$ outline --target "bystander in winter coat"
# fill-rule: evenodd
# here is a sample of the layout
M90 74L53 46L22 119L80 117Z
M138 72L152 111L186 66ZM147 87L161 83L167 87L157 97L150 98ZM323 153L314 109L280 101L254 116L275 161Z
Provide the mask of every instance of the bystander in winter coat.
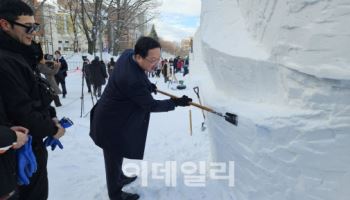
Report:
M65 80L67 76L68 66L67 62L66 61L62 55L61 55L60 51L55 51L55 57L57 58L54 60L60 64L60 67L58 71L55 75L55 79L58 86L61 84L63 97L64 99L67 93L66 84Z
M90 75L90 79L91 83L93 86L94 92L93 90L95 97L96 95L99 97L101 96L102 84L103 86L106 82L107 75L106 68L105 64L99 61L99 57L95 57L95 58L88 67Z
M4 150L0 151L0 199L5 199L5 197L9 197L16 187L16 162L15 151L11 148L5 152ZM4 125L8 125L6 118L4 109L2 104L1 95L0 98L0 148L8 147L13 145L17 138L15 132L6 126Z
M35 64L37 57L31 46L23 42L12 37L4 31L0 29L0 92L4 106L6 115L10 123L28 128L32 137L32 148L35 155L38 166L37 171L30 179L30 184L26 186L19 186L20 199L30 200L47 199L48 194L47 159L47 151L43 141L44 137L64 134L64 130L54 119L56 115L55 109L49 105L52 101L43 90L32 68ZM24 29L9 29L8 31L19 34ZM14 4L24 4L19 1L10 1ZM29 21L30 17L24 18Z

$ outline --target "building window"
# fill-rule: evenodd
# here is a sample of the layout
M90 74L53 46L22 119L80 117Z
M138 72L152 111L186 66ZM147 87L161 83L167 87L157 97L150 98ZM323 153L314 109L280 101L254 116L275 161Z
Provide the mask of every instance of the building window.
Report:
M61 42L63 41L58 41L59 44L63 43Z
M73 49L69 47L64 47L63 50L66 51L73 51Z
M65 41L66 44L70 43L68 42L70 41Z

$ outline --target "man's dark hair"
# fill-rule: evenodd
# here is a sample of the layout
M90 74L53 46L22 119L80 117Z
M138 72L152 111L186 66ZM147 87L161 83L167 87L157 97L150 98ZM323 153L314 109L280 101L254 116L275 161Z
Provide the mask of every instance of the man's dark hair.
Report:
M57 51L56 49L55 54L57 54L61 55L61 53L58 49Z
M156 48L161 48L161 47L160 43L156 40L150 37L148 37L142 36L144 37L140 37L137 41L134 49L135 55L139 55L143 58L147 57L148 53L148 50Z
M34 12L32 8L29 5L22 1L18 0L0 0L0 19L4 19L11 22L11 21L15 21L19 18L18 17L23 15L26 16L34 16Z

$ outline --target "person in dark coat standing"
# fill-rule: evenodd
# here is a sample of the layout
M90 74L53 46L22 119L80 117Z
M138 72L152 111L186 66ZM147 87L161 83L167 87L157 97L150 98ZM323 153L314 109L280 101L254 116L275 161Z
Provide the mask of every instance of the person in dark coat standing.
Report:
M114 68L115 62L113 57L111 57L110 61L107 65L108 71L108 76L110 77L112 74L112 72Z
M85 79L88 90L88 93L92 92L91 91L91 85L90 76L89 67L90 63L88 59L89 58L84 57L83 60L83 64L82 71L84 74Z
M145 72L153 71L159 62L161 49L159 42L149 37L140 37L136 44L134 50L125 50L118 60L111 76L102 96L91 112L90 119L90 135L95 144L103 149L106 171L107 185L109 198L113 200L134 200L140 197L136 194L132 194L122 191L123 186L135 180L137 177L127 177L123 174L122 169L123 158L136 159L143 159L146 139L150 116L150 112L165 112L174 110L176 106L188 106L192 100L186 96L180 98L163 100L154 100L151 93L156 91L156 86L149 81Z
M106 68L105 64L101 61L100 63L98 55L95 58L88 67L90 75L91 84L93 85L93 92L95 96L101 97L102 85L104 85L106 82L107 75Z
M162 73L164 78L164 82L167 83L169 81L170 73L170 67L168 66L169 64L166 58L162 64Z
M48 154L45 146L43 142L44 137L51 136L57 139L64 135L65 130L59 123L56 117L56 113L54 108L50 106L52 100L45 91L46 88L40 83L36 74L32 67L35 67L38 61L38 57L33 49L32 42L34 36L39 30L40 26L35 23L33 10L25 3L21 1L8 1L0 3L0 92L5 110L5 113L10 124L14 124L28 128L32 137L32 147L36 160L38 166L37 170L29 180L31 184L19 186L19 200L46 200L48 196L47 159Z
M58 87L61 83L62 91L62 97L65 98L67 93L66 87L66 83L65 80L67 76L68 66L67 62L66 61L62 55L61 54L59 50L55 51L55 61L59 63L61 67L60 67L58 71L55 75L55 77Z
M174 73L177 73L178 71L177 65L179 64L177 64L179 60L179 56L177 57L175 57L173 61L173 65Z
M16 193L17 182L16 169L16 161L15 150L23 146L28 140L28 134L29 130L23 127L15 126L8 128L9 125L2 102L1 95L0 98L0 200L7 199L16 199L17 194Z

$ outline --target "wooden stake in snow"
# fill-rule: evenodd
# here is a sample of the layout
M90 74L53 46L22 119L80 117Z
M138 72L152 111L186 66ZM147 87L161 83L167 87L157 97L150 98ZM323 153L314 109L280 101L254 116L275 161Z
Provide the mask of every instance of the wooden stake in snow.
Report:
M192 136L192 116L191 109L189 109L189 116L190 130L190 136Z

